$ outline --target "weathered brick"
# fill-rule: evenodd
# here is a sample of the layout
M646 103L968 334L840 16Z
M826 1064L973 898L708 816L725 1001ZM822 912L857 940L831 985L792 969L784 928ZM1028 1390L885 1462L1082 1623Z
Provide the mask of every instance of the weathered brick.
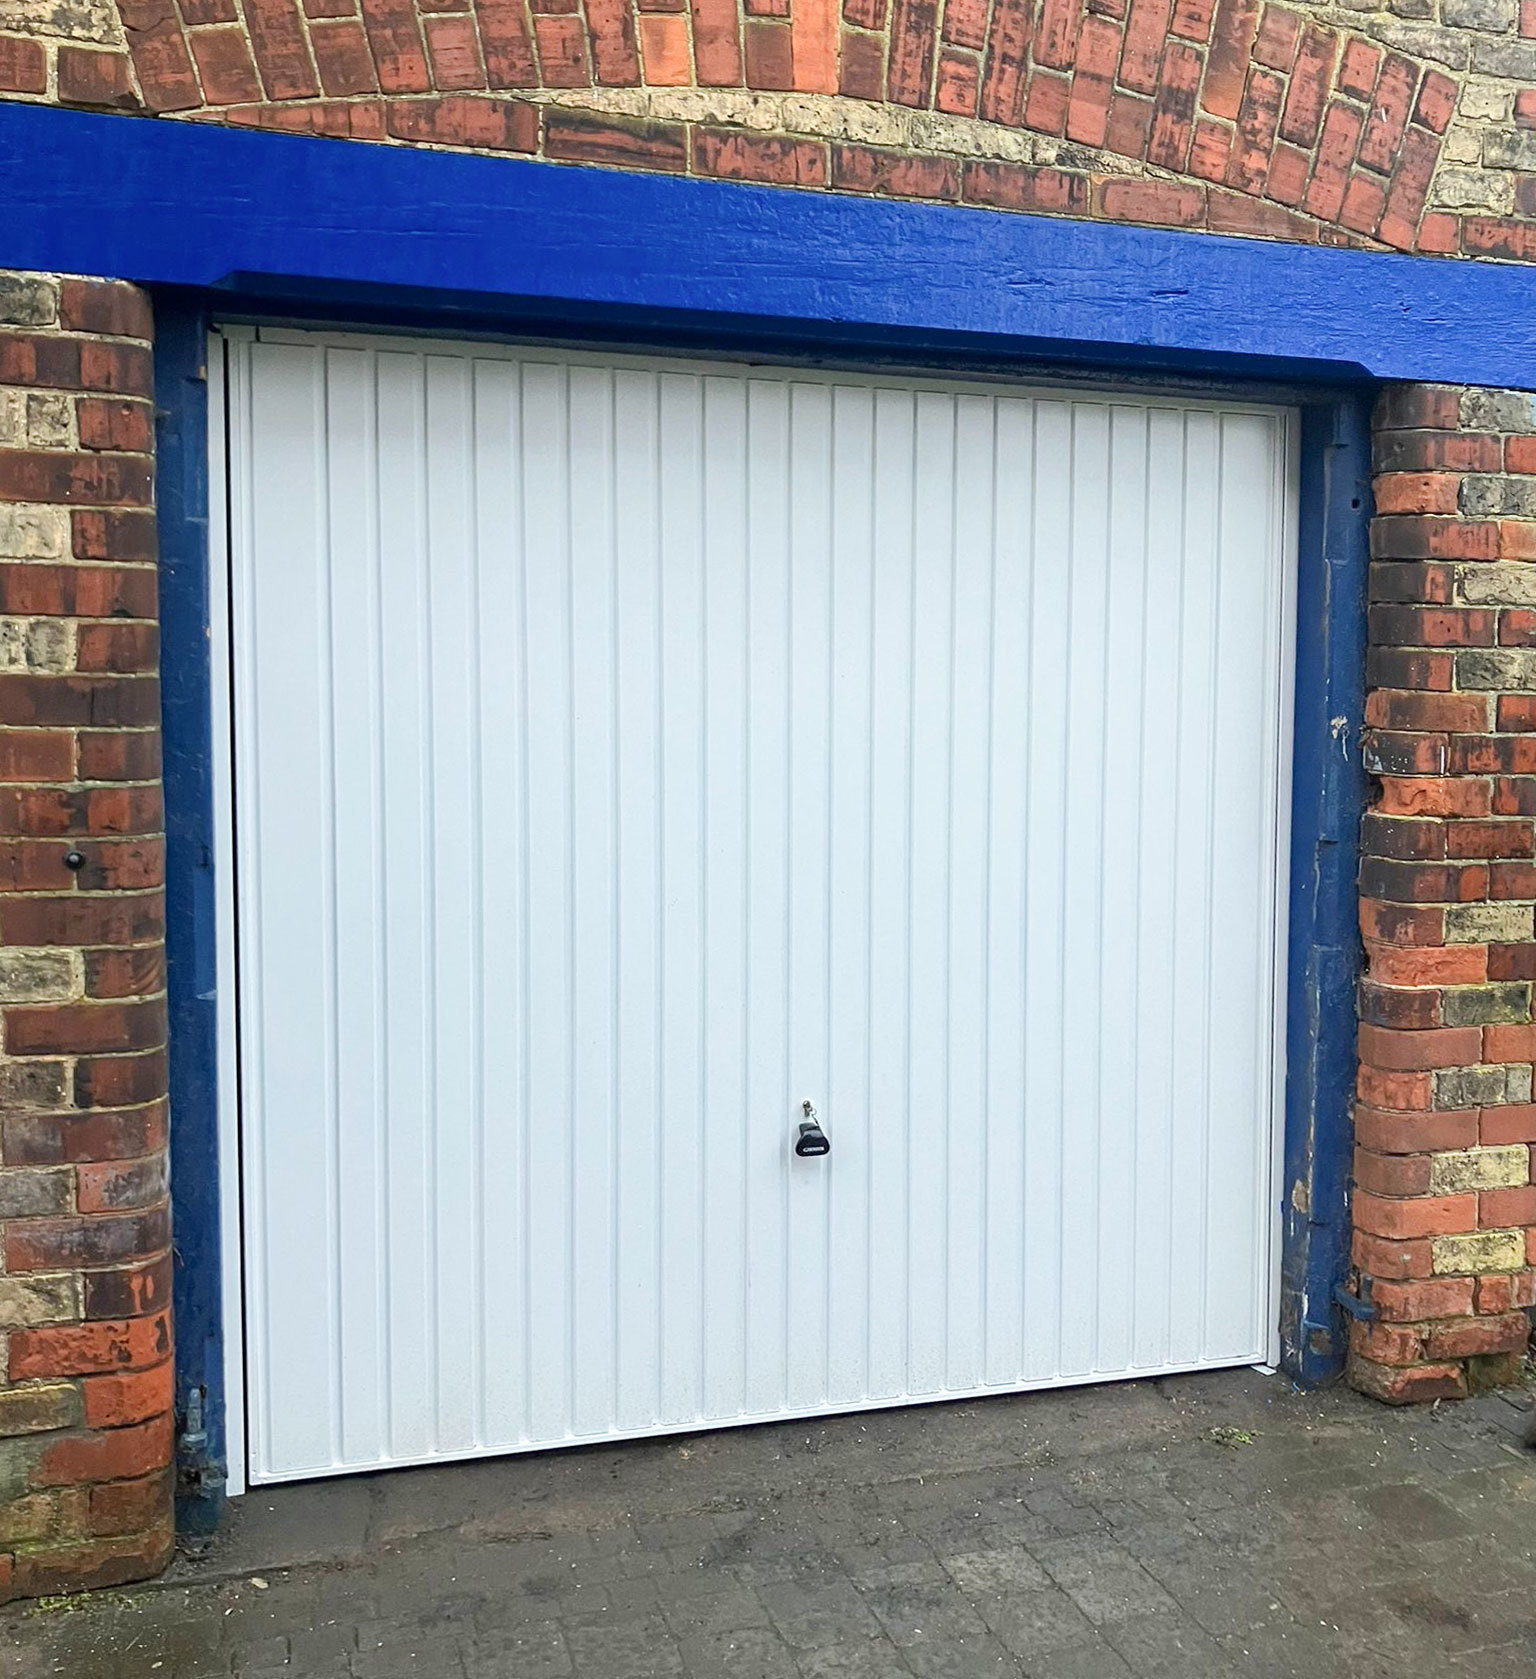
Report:
M1192 48L1170 40L1165 49L1162 76L1157 86L1147 146L1147 161L1181 173L1185 169L1192 142L1197 90L1203 65L1200 55Z
M649 167L683 172L688 165L687 134L680 124L633 122L603 117L588 117L573 113L552 113L546 118L545 149L548 156L574 161L613 163L643 163Z
M1082 210L1088 202L1088 182L1084 177L1050 169L1003 163L973 162L966 165L963 180L963 195L968 202L1008 208L1063 211Z
M978 112L986 120L1013 126L1021 121L1025 88L1024 69L1028 51L1033 10L1030 0L993 0L984 61L978 96Z
M1464 1234L1443 1234L1432 1237L1431 1248L1434 1275L1473 1274L1495 1271L1515 1271L1523 1268L1526 1262L1525 1240L1522 1230L1475 1230Z
M1421 1364L1408 1368L1396 1369L1363 1357L1351 1359L1348 1371L1350 1383L1361 1391L1390 1404L1422 1403L1447 1398L1464 1398L1468 1391L1465 1373L1461 1365L1450 1363Z
M150 1256L170 1245L169 1209L165 1205L125 1215L51 1219L30 1219L10 1224L3 1235L6 1268L13 1273L101 1267Z
M959 164L954 160L938 158L911 158L903 154L883 152L870 147L838 144L833 146L831 163L833 184L905 197L951 199L958 196L960 188Z
M77 1167L75 1174L78 1185L78 1205L81 1213L113 1212L150 1207L163 1202L169 1190L167 1161L161 1152L137 1160L85 1163Z
M41 42L13 37L0 38L0 91L39 95L47 92L48 78L47 57Z
M1531 1333L1530 1320L1522 1313L1509 1313L1501 1316L1473 1317L1429 1326L1425 1341L1425 1356L1431 1360L1458 1359L1524 1350Z
M1437 1070L1433 1074L1434 1105L1438 1108L1453 1109L1504 1103L1525 1103L1531 1100L1532 1070L1529 1066L1479 1065Z
M91 1321L153 1316L170 1305L172 1296L171 1256L167 1253L145 1263L125 1265L86 1273L84 1279L84 1317Z
M1456 655L1456 678L1464 688L1493 690L1512 689L1529 690L1536 689L1536 651L1509 649L1511 650L1463 652Z
M1035 34L1033 58L1035 63L1059 70L1070 69L1075 59L1081 14L1076 0L1041 0Z
M802 185L826 185L828 177L828 159L826 147L820 143L705 129L699 129L693 135L693 165L696 172L734 179Z
M104 1483L90 1487L88 1491L88 1524L93 1535L137 1535L162 1526L172 1502L174 1490L173 1477L167 1470L142 1478Z
M1441 994L1442 1017L1446 1024L1485 1024L1501 1022L1514 1023L1529 1019L1531 1007L1531 989L1529 984L1505 982L1445 989ZM1476 947L1458 947L1468 951Z
M1464 1315L1473 1311L1475 1279L1468 1277L1407 1281L1378 1280L1372 1292L1372 1300L1382 1318L1390 1322L1420 1322L1431 1319Z
M141 1477L163 1469L170 1460L173 1446L173 1420L167 1413L132 1426L108 1428L95 1433L67 1436L45 1448L33 1472L34 1483L40 1486L79 1484Z
M59 1430L77 1426L83 1419L81 1390L73 1383L40 1383L0 1390L0 1438Z
M532 153L538 142L538 115L535 107L523 101L499 99L474 99L459 93L432 100L412 101L391 106L386 119L390 134L397 138L436 143L470 146L484 150Z
M174 1549L174 1537L168 1497L155 1528L120 1537L92 1538L64 1545L27 1547L16 1555L13 1589L33 1597L117 1586L149 1577L165 1567Z
M251 52L249 39L242 27L231 26L201 30L191 34L189 42L206 101L214 105L230 105L256 102L262 98L262 87ZM326 92L339 91L325 81ZM344 91L360 91L353 86Z
M1469 1194L1412 1197L1403 1199L1378 1196L1358 1189L1353 1200L1354 1227L1370 1234L1397 1240L1434 1237L1475 1228L1477 1220L1476 1196Z
M13 1167L0 1170L0 1220L46 1218L72 1212L74 1208L74 1173L65 1167Z
M117 1429L145 1422L169 1412L173 1405L174 1373L170 1364L166 1363L148 1370L131 1374L90 1376L82 1382L85 1421L93 1428Z
M0 1276L0 1318L13 1333L25 1327L75 1322L82 1316L82 1297L79 1279L72 1274L51 1276ZM21 1373L12 1365L12 1379L20 1379Z
M1170 226L1199 226L1205 218L1206 198L1204 191L1197 186L1138 180L1114 179L1103 183L1098 189L1097 200L1100 213L1110 219Z
M1235 121L1241 103L1250 50L1257 33L1259 18L1259 0L1217 0L1214 26L1202 96L1203 109L1215 116Z
M1107 139L1109 112L1122 43L1121 27L1109 18L1090 13L1080 26L1074 76L1068 102L1066 133L1069 139L1101 148Z
M1360 143L1358 159L1363 167L1385 174L1391 167L1411 113L1418 81L1418 66L1402 54L1389 52L1378 77L1371 109Z
M1530 1176L1529 1150L1521 1144L1441 1153L1433 1155L1430 1166L1430 1190L1441 1195L1527 1184Z
M12 1381L40 1378L74 1376L153 1367L166 1361L172 1349L169 1317L163 1313L118 1322L106 1321L16 1330L10 1337L10 1374Z
M1249 74L1237 117L1237 135L1227 170L1227 183L1249 192L1256 192L1262 188L1268 175L1270 155L1275 141L1285 83L1280 76L1255 68Z
M1338 46L1338 37L1335 31L1314 22L1308 24L1301 37L1297 61L1290 78L1279 132L1285 140L1309 150L1316 144L1321 127Z

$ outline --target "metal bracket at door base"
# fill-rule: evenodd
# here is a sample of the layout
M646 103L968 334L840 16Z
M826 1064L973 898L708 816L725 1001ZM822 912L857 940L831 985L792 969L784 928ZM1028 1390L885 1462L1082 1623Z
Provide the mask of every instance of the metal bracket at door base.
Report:
M1379 1315L1378 1309L1371 1300L1371 1279L1367 1277L1361 1279L1361 1291L1359 1296L1352 1292L1342 1283L1336 1285L1333 1294L1334 1301L1351 1317L1358 1321L1375 1321Z

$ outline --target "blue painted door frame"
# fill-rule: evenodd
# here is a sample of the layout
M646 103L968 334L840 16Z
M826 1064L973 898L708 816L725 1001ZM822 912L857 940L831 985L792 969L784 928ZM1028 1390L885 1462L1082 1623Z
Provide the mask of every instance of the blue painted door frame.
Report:
M1236 386L1203 380L1198 387L1295 403L1302 411L1300 554L1291 856L1281 1327L1283 1368L1307 1386L1330 1380L1342 1367L1344 1331L1332 1294L1344 1274L1349 1242L1347 1203L1355 1049L1357 835L1365 788L1357 747L1363 707L1369 472L1369 388ZM215 318L293 315L267 299L156 290L161 542L173 1174L177 1253L178 1394L182 1526L196 1532L217 1518L226 1467L216 1060L217 1015L209 610L207 334ZM775 341L775 354L869 364L868 345L839 346L829 335L799 344ZM431 329L434 313L413 310L378 321L396 329ZM477 330L529 337L529 321L477 318ZM930 351L922 359L929 368L964 368L974 360ZM736 323L722 321L719 347L743 349ZM659 320L649 335L648 349L676 342ZM1020 362L1007 369L1020 378L1040 378L1039 366ZM1136 383L1182 384L1176 365L1159 378Z
M512 337L1036 378L1095 377L1296 404L1303 414L1283 1220L1282 1344L1287 1371L1310 1384L1338 1373L1344 1345L1332 1293L1345 1268L1355 1026L1357 834L1365 787L1356 747L1363 709L1371 393L1383 379L1536 387L1536 272L1497 264L1451 262L471 156L0 104L0 267L126 277L149 287L156 301L176 1294L184 1522L196 1526L219 1506L225 1462L216 1057L217 1008L209 637L207 330L211 320L283 320Z

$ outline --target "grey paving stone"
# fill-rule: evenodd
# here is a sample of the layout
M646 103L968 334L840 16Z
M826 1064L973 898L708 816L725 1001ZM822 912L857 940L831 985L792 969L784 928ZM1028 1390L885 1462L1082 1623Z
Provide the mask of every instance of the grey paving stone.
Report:
M1354 1656L1339 1637L1321 1628L1295 1622L1272 1622L1252 1632L1218 1641L1244 1679L1352 1679ZM1420 1670L1426 1679L1433 1670L1427 1667Z
M940 1556L939 1561L961 1590L972 1596L990 1596L997 1593L1033 1590L1049 1586L1049 1578L1040 1564L1022 1544L981 1551Z
M803 1679L890 1679L913 1672L895 1645L882 1637L874 1639L842 1642L822 1648L798 1653L797 1662Z
M1237 1572L1163 1581L1184 1613L1211 1635L1218 1637L1242 1634L1267 1625L1285 1611L1271 1584L1262 1578Z
M1131 1554L1112 1541L1078 1539L1038 1546L1037 1554L1046 1571L1073 1600L1089 1620L1098 1624L1136 1616L1172 1611L1175 1606L1171 1597Z
M862 1590L882 1585L897 1586L912 1586L925 1585L947 1590L953 1586L952 1578L930 1549L920 1558L890 1563L865 1570L858 1583Z
M998 1524L982 1518L973 1508L955 1510L929 1506L915 1510L902 1510L901 1520L906 1531L934 1551L968 1551L1004 1541ZM1044 1536L1054 1535L1055 1529L1037 1522L1037 1526Z
M641 1545L664 1551L675 1549L700 1549L714 1544L746 1521L744 1517L740 1522L727 1524L722 1518L711 1514L678 1514L652 1521L642 1521L636 1525L636 1535Z
M939 1581L928 1578L893 1578L861 1588L864 1598L890 1639L905 1650L920 1645L942 1644L985 1637L988 1629L979 1614L946 1574ZM894 1569L889 1572L892 1577L902 1572Z
M1197 1624L1181 1614L1141 1616L1105 1625L1101 1634L1140 1679L1236 1679L1236 1672L1226 1651Z
M484 1635L466 1642L462 1651L467 1679L563 1679L571 1673L573 1665L560 1623L552 1620L531 1623L512 1632Z
M684 1641L681 1648L687 1674L693 1679L799 1679L800 1671L791 1653L773 1629L768 1627L750 1627Z
M1472 1523L1444 1499L1417 1485L1402 1484L1396 1485L1367 1487L1358 1494L1358 1502L1399 1537L1410 1542L1424 1540L1464 1537L1476 1531Z
M605 1608L609 1601L608 1593L601 1588L571 1589L563 1583L530 1582L525 1581L499 1591L487 1593L476 1605L473 1619L476 1630L492 1631L544 1620L562 1614Z
M834 1553L835 1562L850 1578L857 1579L877 1574L894 1565L933 1560L934 1554L932 1546L917 1535L902 1531L877 1542L840 1546Z
M350 1654L357 1646L357 1635L355 1626L331 1624L294 1630L289 1636L292 1664L301 1671L326 1659Z
M565 1639L575 1671L585 1679L661 1679L685 1672L678 1644L660 1615L609 1619L596 1612L577 1621L567 1619L564 1624Z
M231 1664L235 1672L243 1674L258 1674L288 1667L291 1656L291 1644L286 1634L236 1646L232 1652Z
M909 1646L904 1653L911 1671L921 1679L1022 1679L1023 1670L1005 1648L987 1633Z
M661 1609L672 1631L680 1638L692 1638L766 1625L769 1616L758 1596L746 1586L732 1584L719 1589L669 1599L661 1604Z
M463 1673L463 1665L457 1639L440 1635L420 1635L416 1628L408 1628L397 1635L388 1636L359 1649L348 1658L356 1679L412 1679L413 1674L425 1679L430 1675L457 1676Z
M756 1592L774 1627L792 1649L811 1649L847 1639L871 1638L880 1632L880 1627L851 1580L842 1578L764 1583Z
M1093 1634L1093 1625L1067 1594L1052 1584L1043 1590L1013 1592L976 1601L978 1609L990 1630L1010 1652L1027 1666L1034 1660L1065 1645L1083 1641Z
M1102 1639L1095 1637L1090 1640L1062 1646L1044 1655L1026 1669L1027 1679L1129 1679L1131 1670L1117 1652Z

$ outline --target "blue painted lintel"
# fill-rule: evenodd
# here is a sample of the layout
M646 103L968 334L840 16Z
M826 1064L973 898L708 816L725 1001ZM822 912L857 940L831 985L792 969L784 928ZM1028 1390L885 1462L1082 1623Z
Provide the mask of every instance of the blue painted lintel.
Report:
M874 348L968 347L975 353L1152 367L1176 357L1185 367L1293 378L1427 380L1536 388L1536 268L1304 246L1008 213L237 130L212 125L0 104L0 266L105 274L310 308L432 309L439 322L508 315L624 334L711 328L717 344L724 322L757 341L828 335Z

